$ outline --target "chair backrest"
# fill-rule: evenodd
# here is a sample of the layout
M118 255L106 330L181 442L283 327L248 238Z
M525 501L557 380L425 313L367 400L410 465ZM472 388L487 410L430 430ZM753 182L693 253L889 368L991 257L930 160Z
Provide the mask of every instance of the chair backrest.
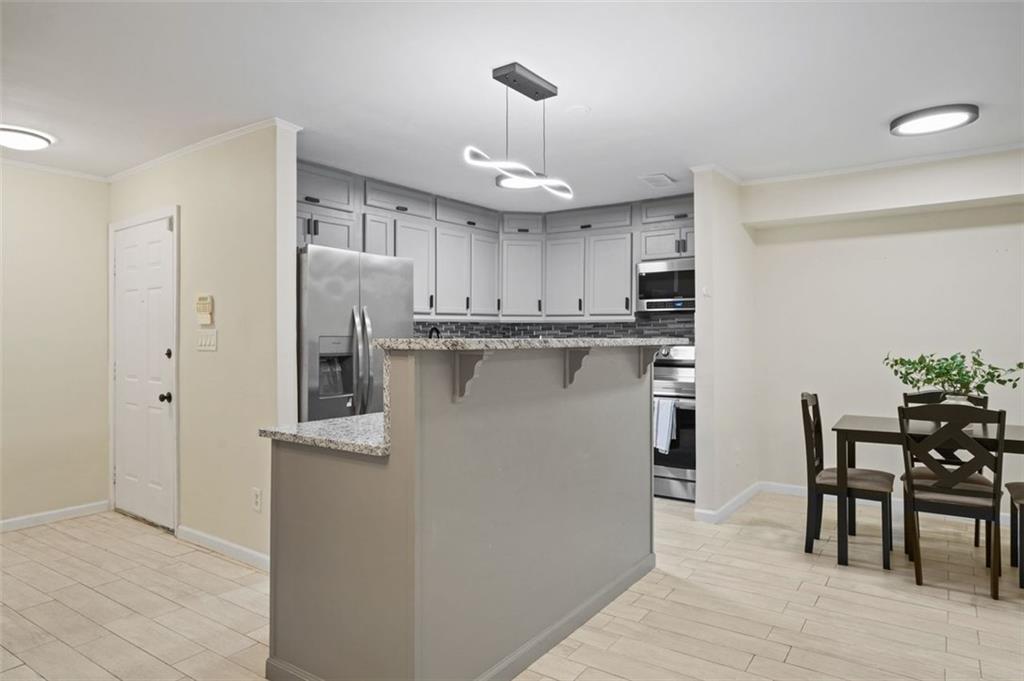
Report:
M967 405L942 403L898 408L903 445L905 471L912 500L916 491L930 490L957 497L991 498L994 509L998 509L1002 480L1002 464L1005 441L1006 412ZM975 473L983 473L986 469L991 472L992 487L969 484L968 478ZM965 456L957 467L951 468L943 451L963 451ZM910 476L915 465L925 465L935 477ZM985 439L995 440L994 452L981 444L977 438L977 430L983 430Z
M824 465L824 450L818 394L803 392L801 396L802 415L805 445L806 462L808 481L808 488L812 487L817 475L822 469Z
M946 399L947 394L944 390L933 389L903 394L904 406L910 407L914 405L933 404L940 404ZM956 454L957 449L945 447L937 450L942 456L948 465L961 466L965 460ZM975 406L988 409L988 395L968 395L967 400Z

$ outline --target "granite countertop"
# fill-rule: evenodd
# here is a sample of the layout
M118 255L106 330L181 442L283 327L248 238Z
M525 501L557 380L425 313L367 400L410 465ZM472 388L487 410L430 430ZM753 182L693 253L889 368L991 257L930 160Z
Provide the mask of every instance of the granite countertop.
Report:
M584 337L540 338L380 338L373 343L384 350L405 351L469 351L577 348L625 347L643 347L681 345L690 345L690 339L683 337L588 338Z
M390 454L390 443L382 412L330 419L262 429L258 432L260 436L286 442L367 455L385 457Z

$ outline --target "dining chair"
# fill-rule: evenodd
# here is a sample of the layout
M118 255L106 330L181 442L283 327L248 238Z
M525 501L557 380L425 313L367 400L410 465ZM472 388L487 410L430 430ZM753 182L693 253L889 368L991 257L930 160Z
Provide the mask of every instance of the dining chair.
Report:
M909 501L905 524L911 540L911 555L915 568L915 580L918 585L924 584L918 515L922 512L984 520L990 523L991 531L986 549L989 556L991 598L998 599L1000 556L999 523L1006 414L1004 410L995 411L971 405L942 403L898 408L898 414L904 455L905 493ZM961 465L951 468L942 452L951 448L963 454ZM974 437L980 428L987 438L996 442L992 452ZM971 479L986 469L992 473L991 482L979 484Z
M807 518L805 534L805 552L812 553L814 539L820 539L824 494L839 496L837 468L824 468L824 450L819 399L816 393L801 393L801 400L805 445L807 476ZM847 493L850 498L875 500L881 502L883 567L887 570L891 569L892 531L892 515L891 498L895 476L887 472L854 467L847 470Z
M935 404L943 402L948 394L944 390L932 389L903 394L904 407L922 404ZM988 409L988 395L969 395L966 399L975 406ZM959 466L963 463L955 453L955 449L941 451L949 466ZM976 519L974 523L974 547L980 547L980 521ZM905 523L904 528L904 535L905 553L910 556L909 539ZM904 493L904 518L906 517L908 504ZM986 539L990 533L990 526L986 524ZM901 481L905 481L905 474L901 476ZM921 473L927 473L927 469ZM985 556L989 556L987 550Z
M1011 567L1018 567L1018 579L1020 588L1024 588L1024 538L1024 519L1020 516L1024 508L1024 482L1013 482L1005 484L1007 491L1010 496L1011 540Z

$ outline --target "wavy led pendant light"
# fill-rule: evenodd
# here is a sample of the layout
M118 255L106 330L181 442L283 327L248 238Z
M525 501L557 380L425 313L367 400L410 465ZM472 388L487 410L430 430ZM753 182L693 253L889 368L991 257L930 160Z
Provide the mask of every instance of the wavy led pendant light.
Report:
M558 197L568 199L573 198L573 192L569 184L560 179L548 177L546 171L546 99L557 95L557 87L517 63L512 63L492 70L493 78L506 85L506 111L505 130L506 144L504 160L494 160L478 148L473 146L468 146L464 149L463 156L466 163L473 166L498 171L495 181L497 186L508 189L530 189L541 188ZM514 89L535 101L542 101L542 171L538 173L525 164L508 158L509 120L508 88Z

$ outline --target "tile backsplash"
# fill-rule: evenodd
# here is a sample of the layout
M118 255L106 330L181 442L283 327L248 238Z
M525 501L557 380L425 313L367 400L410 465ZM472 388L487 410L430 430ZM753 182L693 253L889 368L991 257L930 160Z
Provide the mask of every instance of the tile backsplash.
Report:
M694 317L692 313L645 313L637 316L635 321L611 322L483 322L461 321L415 321L414 332L416 336L426 336L432 327L437 327L443 337L512 338L523 337L632 337L657 336L679 336L688 338L692 343L694 338Z

